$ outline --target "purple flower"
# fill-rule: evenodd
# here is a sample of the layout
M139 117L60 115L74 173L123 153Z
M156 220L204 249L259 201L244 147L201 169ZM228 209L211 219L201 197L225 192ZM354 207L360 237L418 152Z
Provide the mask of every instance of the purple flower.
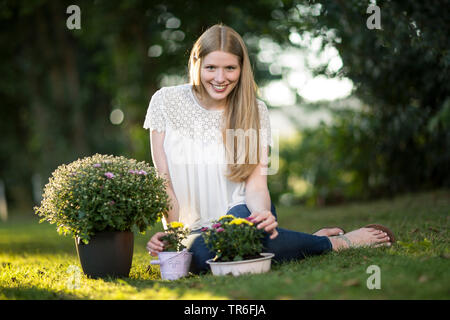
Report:
M143 170L138 170L140 171L136 170L129 170L129 173L141 175L147 175L147 172Z
M215 231L218 232L223 232L224 230L224 228L219 228Z
M221 225L221 223L215 223L217 224L213 224L212 227L213 228L219 228Z
M208 230L210 229L206 227L204 227L200 230L203 232L207 231Z
M104 175L109 179L112 179L114 176L114 174L110 172L106 172Z
M112 199L109 203L110 205L114 205L115 203L114 199L113 201Z
M101 166L101 164L99 163L97 163L92 166L96 168L102 167Z

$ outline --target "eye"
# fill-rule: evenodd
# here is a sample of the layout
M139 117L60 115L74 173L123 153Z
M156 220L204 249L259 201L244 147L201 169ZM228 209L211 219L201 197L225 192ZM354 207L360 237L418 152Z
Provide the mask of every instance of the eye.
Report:
M209 65L205 67L207 70L214 70L215 67L210 65Z
M234 66L228 66L227 69L231 71L236 69L236 67Z

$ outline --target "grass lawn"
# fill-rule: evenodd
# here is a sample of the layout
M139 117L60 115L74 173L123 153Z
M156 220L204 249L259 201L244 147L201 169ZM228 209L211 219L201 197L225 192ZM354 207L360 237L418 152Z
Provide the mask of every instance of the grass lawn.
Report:
M175 281L161 280L158 265L149 266L150 257L145 249L145 244L153 233L160 230L160 226L154 228L145 235L136 235L132 269L129 278L94 280L81 274L80 286L74 288L68 285L71 275L70 271L75 265L81 269L72 238L57 235L56 226L46 223L38 224L38 217L15 215L7 223L0 223L0 299L229 299L450 299L450 252L449 248L450 190L441 190L433 192L407 195L390 199L324 208L286 207L277 207L280 227L312 233L323 226L340 226L349 231L369 223L380 223L390 227L401 241L390 248L364 249L352 249L339 253L330 253L294 262L273 265L271 272L261 275L228 276L218 277L209 274L189 277ZM368 278L367 267L377 264L381 273L381 289L368 290L366 283Z

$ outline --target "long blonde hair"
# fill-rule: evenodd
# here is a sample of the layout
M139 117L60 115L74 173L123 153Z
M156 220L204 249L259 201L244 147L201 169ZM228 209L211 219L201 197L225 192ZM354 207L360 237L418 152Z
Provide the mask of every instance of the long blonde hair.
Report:
M249 176L260 161L260 122L258 106L256 99L258 88L255 82L246 46L242 38L236 31L229 27L222 24L216 24L205 31L195 43L191 51L189 62L189 78L194 90L201 96L207 94L201 82L200 77L202 59L211 52L216 51L221 51L233 54L239 57L241 72L240 77L236 86L227 98L227 106L224 112L224 125L222 131L222 136L224 143L229 171L226 176L230 180L236 182L240 182L245 180ZM245 148L237 148L241 145L234 134L232 139L227 139L227 130L234 130L230 132L236 132L237 129L241 129L245 132L257 132L256 137L245 137ZM256 146L253 139L251 138L256 138ZM256 151L256 162L254 152ZM252 141L247 142L247 138Z

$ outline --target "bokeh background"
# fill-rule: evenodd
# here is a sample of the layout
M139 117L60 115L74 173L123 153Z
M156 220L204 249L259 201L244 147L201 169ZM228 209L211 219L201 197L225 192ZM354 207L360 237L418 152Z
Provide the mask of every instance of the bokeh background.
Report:
M273 129L279 138L279 169L277 174L269 176L269 188L273 202L285 205L301 204L319 206L398 195L402 193L450 187L450 30L448 18L449 1L371 1L349 0L298 1L266 0L244 1L169 1L137 0L55 1L47 0L25 1L2 0L0 6L0 209L2 220L17 211L33 215L32 207L41 201L42 189L53 171L60 165L96 153L122 155L151 163L149 132L142 127L150 97L159 87L187 83L187 67L189 52L194 42L207 27L220 22L230 26L242 35L247 45L262 99L269 107ZM367 22L371 14L366 11L371 3L380 7L381 29L368 29ZM80 7L80 29L69 29L66 22L72 15L66 11L71 4Z

